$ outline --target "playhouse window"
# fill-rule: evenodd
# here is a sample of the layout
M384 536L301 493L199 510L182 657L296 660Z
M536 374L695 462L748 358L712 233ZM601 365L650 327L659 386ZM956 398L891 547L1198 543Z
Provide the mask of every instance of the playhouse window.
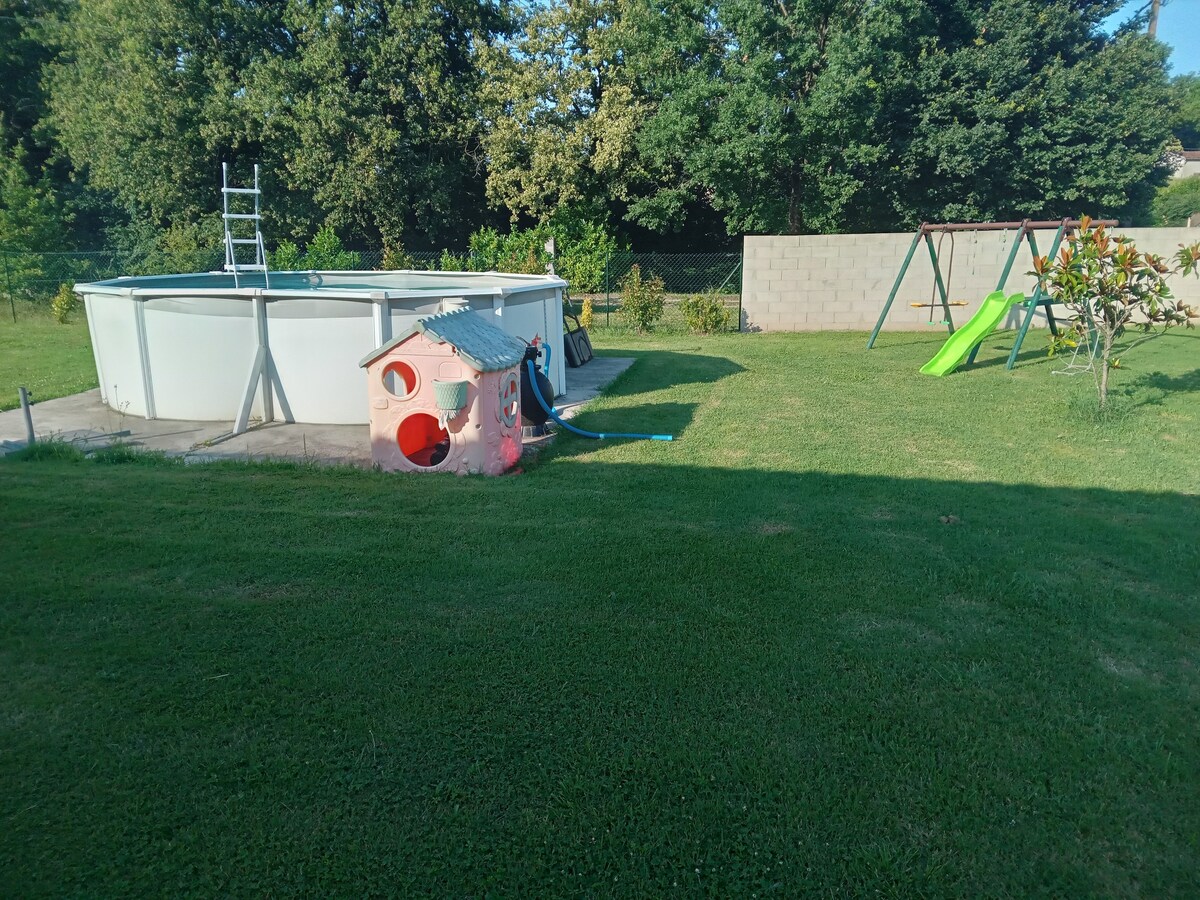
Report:
M412 464L425 468L432 468L444 460L449 450L449 436L446 430L441 427L436 417L427 413L420 412L409 415L402 420L397 431L397 444L404 455Z
M417 389L418 379L416 371L408 363L397 360L389 363L383 370L381 375L385 389L394 396L401 399L411 397Z

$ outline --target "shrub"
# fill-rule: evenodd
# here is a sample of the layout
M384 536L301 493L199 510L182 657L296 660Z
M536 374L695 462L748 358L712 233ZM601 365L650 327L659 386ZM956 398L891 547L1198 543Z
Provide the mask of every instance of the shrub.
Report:
M591 298L585 298L582 303L582 309L579 317L581 325L586 329L591 329L594 321L594 313L593 302Z
M280 271L296 271L303 269L303 253L295 243L289 240L281 241L270 258L271 268Z
M705 334L728 330L731 322L731 312L725 307L722 294L715 290L709 290L701 294L689 296L681 302L680 307L689 329Z
M545 274L551 257L544 247L553 232L546 226L542 225L534 228L515 230L504 236L492 228L482 229L471 236L469 244L473 261L479 269L528 274Z
M51 300L50 307L53 318L60 324L66 324L70 315L75 309L77 305L77 297L70 284L63 284Z
M635 264L630 271L621 281L619 286L622 302L620 313L627 323L640 332L651 330L663 316L665 304L665 287L662 278L656 275L649 278L643 278L639 265Z
M618 248L616 239L600 225L588 223L577 227L575 233L558 236L558 272L568 282L575 293L597 293L603 290L606 265L608 259Z
M306 269L315 270L348 270L357 269L360 264L360 257L358 253L346 250L331 226L326 226L321 228L306 249L303 262Z
M470 271L469 261L466 256L455 254L444 248L439 258L437 265L437 269L441 271Z
M1158 190L1153 202L1154 224L1168 226L1186 226L1190 217L1195 216L1200 217L1200 175L1194 175L1186 178L1175 180Z
M271 257L271 268L283 271L327 271L350 270L359 268L361 261L360 254L345 249L340 239L330 226L323 226L302 253L296 244L288 240L281 242Z
M539 225L529 229L517 229L503 235L493 228L483 228L471 236L469 245L471 260L476 269L531 274L544 274L552 260L546 248L547 242L553 237L556 247L556 272L568 282L574 293L595 293L603 289L606 261L618 248L616 239L600 225L572 220Z
M404 249L402 245L395 245L386 245L383 252L382 263L383 270L412 270L418 268L413 256Z

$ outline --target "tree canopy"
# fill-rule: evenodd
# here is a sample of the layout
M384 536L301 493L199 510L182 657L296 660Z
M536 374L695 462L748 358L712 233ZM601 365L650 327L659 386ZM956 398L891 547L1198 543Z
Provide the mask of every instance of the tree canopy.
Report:
M155 234L177 248L216 234L221 162L246 179L256 161L265 173L269 238L305 241L326 225L354 246L464 247L471 232L505 223L608 228L640 235L706 235L717 220L727 233L869 231L907 228L922 220L981 220L1092 214L1149 222L1154 192L1168 177L1164 154L1174 142L1195 143L1200 78L1167 79L1165 46L1129 27L1109 35L1102 26L1119 0L678 0L363 0L278 3L271 0L0 0L0 82L0 148L13 198L0 197L0 210L37 208L77 231L99 221L113 240L141 244Z

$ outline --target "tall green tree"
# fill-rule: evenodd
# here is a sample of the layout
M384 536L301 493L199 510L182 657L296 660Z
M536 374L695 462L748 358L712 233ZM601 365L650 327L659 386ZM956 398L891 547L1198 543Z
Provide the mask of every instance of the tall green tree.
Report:
M990 4L945 0L935 4L896 4L916 52L899 58L886 79L889 96L875 127L888 149L876 195L886 198L886 206L873 212L885 222L908 226L925 219L977 221L1028 217L1054 218L1086 211L1127 220L1145 220L1155 188L1169 176L1162 157L1170 134L1162 112L1168 101L1165 46L1143 35L1124 33L1111 38L1100 26L1117 4L1103 0L999 0Z
M1200 74L1193 73L1175 77L1171 83L1172 101L1171 129L1175 137L1185 149L1200 149Z
M907 227L923 219L979 220L1076 214L1082 209L1134 218L1145 216L1155 187L1167 174L1159 164L1167 138L1165 48L1145 36L1104 34L1100 24L1119 5L1109 0L929 0L879 0L873 4L832 0L677 0L641 6L640 42L629 51L626 64L637 69L638 92L649 113L636 141L642 167L651 174L630 211L636 219L658 228L684 211L686 198L700 196L722 213L730 231L827 231Z
M53 58L53 41L47 38L58 22L63 6L62 0L0 0L0 119L3 123L5 147L21 144L26 154L26 164L34 168L40 166L48 152L36 129L45 115L46 98L41 81L43 67Z
M30 177L25 150L18 145L8 149L0 149L0 251L17 251L40 252L61 250L64 244L67 216L49 178L43 175L35 180Z
M857 169L879 158L878 142L869 127L876 103L870 65L872 24L879 18L874 5L845 0L717 0L716 4L686 0L670 7L642 6L635 51L629 56L652 112L636 143L650 182L630 209L633 218L660 229L686 212L688 203L699 197L723 214L729 231L836 231L861 184Z
M554 0L525 12L514 40L494 48L484 57L487 76L484 97L489 126L483 143L489 160L487 190L489 201L508 210L514 219L523 215L540 222L569 210L572 216L594 221L606 218L611 200L622 199L630 168L635 164L634 142L642 117L642 107L634 94L622 57L627 42L623 22L629 0Z
M400 241L415 229L434 242L469 231L471 200L482 195L483 171L478 145L478 50L505 26L499 7L489 0L361 0L354 2L277 3L272 0L224 0L206 5L178 0L78 0L56 62L50 66L51 120L72 160L96 188L111 192L132 217L162 225L200 222L217 208L220 162L232 162L239 177L248 179L250 163L261 162L270 194L267 211L277 236L309 236L326 221L351 238Z

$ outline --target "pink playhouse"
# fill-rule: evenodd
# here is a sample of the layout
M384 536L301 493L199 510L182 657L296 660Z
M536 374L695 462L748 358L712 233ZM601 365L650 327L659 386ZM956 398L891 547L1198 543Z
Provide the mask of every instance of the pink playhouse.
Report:
M359 364L367 369L372 457L383 470L391 471L501 474L515 463L522 451L519 370L526 344L487 321L477 313L466 309L421 318L408 330L370 353Z

